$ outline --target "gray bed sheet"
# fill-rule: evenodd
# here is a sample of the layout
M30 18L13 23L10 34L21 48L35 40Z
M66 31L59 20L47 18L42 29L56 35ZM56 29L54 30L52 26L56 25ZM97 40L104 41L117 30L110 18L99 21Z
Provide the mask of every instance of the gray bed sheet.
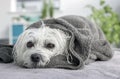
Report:
M107 61L103 61L95 62L85 66L82 70L74 70L58 69L53 69L55 68L49 69L29 69L21 68L15 65L13 64L15 63L7 64L0 63L0 79L120 79L120 51L115 51L114 57L111 60Z

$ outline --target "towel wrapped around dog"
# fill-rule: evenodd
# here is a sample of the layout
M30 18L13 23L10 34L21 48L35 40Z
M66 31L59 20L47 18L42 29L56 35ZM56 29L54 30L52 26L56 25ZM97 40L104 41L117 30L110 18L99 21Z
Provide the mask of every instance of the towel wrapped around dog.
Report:
M50 27L50 28L59 29L68 34L69 34L70 38L68 45L68 47L65 52L67 54L65 55L58 55L54 57L51 58L49 63L44 67L47 68L60 68L75 69L79 69L83 67L84 65L85 64L91 62L89 61L102 60L109 60L113 55L113 53L109 43L106 39L101 29L96 25L91 22L85 18L80 16L76 16L72 15L73 16L65 16L57 18L53 18L44 20L43 21L45 24L46 25ZM38 22L32 24L25 30L30 29L37 29L41 27L42 25L42 21L38 21ZM1 53L5 53L5 50L4 52Z

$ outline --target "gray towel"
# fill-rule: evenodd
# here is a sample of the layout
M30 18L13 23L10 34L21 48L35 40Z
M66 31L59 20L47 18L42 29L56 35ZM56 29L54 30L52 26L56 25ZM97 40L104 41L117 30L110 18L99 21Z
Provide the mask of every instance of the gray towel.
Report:
M99 27L88 20L86 18L79 16L69 15L71 16L64 16L59 18L55 18L44 20L43 20L45 24L51 28L59 29L70 34L71 35L71 39L70 39L68 48L66 52L67 52L70 54L65 56L59 55L58 56L51 58L51 59L50 63L45 67L57 67L62 68L75 69L79 69L83 67L86 62L88 62L92 55L93 57L93 55L97 56L96 60L109 60L113 55L113 53L109 43L106 39L102 31ZM42 23L39 21L29 26L27 29L31 29L40 28Z
M45 24L51 28L59 29L63 31L68 33L71 36L68 47L66 51L69 54L62 56L64 55L59 55L51 58L51 61L44 67L51 68L61 68L74 69L78 69L83 68L85 63L89 61L93 56L94 56L98 57L94 60L109 60L113 55L113 53L109 43L106 39L102 31L99 27L88 20L86 18L78 16L73 16L74 15L70 16L65 16L58 18L54 18L43 20ZM29 29L33 29L40 28L42 23L40 22L42 21L38 21L38 22L32 24L25 30Z

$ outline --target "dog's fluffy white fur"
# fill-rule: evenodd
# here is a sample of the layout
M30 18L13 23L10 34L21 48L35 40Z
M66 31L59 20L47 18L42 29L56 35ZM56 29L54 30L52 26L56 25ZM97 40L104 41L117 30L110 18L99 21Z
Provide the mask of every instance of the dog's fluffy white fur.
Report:
M21 66L30 68L39 67L43 67L49 62L51 57L54 56L58 55L59 54L64 54L64 52L67 48L67 42L70 37L69 36L69 35L58 29L54 29L46 26L44 27L43 27L36 29L37 28L33 29L29 29L23 32L19 37L15 45L13 50L13 54L15 62L16 63ZM42 60L38 61L40 62L36 64L33 63L35 62L32 62L30 58L32 54L35 54L33 53L37 53L41 55L42 56ZM47 43L51 43L55 45L55 47L51 49L45 47L45 43L46 45ZM27 44L30 40L34 45L33 47L29 48L28 49Z

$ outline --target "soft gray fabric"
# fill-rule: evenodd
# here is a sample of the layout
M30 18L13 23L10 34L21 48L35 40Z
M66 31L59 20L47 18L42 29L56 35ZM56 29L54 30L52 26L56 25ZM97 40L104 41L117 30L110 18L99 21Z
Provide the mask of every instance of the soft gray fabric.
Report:
M15 65L12 63L13 64L8 64L0 63L0 79L120 79L120 52L116 51L112 59L108 61L101 61L95 62L85 66L82 70L74 70L58 69L51 69L53 68L49 69L30 69L20 68L20 67Z
M13 62L12 52L13 46L11 45L6 45L0 44L0 62L3 63L8 63Z
M69 53L69 55L63 56L62 55L55 57L51 58L51 60L49 64L45 67L56 67L65 68L74 69L78 69L83 67L85 63L89 63L92 59L92 61L99 60L109 60L112 56L113 55L112 52L109 42L106 39L103 33L100 28L85 18L79 16L75 16L73 15L71 16L64 16L59 18L55 18L44 20L45 25L49 26L51 28L59 29L63 31L68 33L71 37L68 47L67 51L65 51ZM27 29L33 29L40 28L42 23L39 21L29 26ZM92 56L96 56L96 58L94 57Z

